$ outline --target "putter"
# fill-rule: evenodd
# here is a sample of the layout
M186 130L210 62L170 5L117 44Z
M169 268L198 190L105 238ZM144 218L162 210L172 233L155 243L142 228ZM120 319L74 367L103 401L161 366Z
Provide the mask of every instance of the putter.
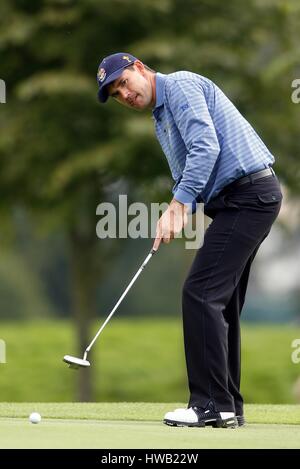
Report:
M136 280L151 258L157 251L158 247L156 249L152 248L150 252L135 275L134 276L122 295L121 296L111 312L101 327L98 331L94 338L85 351L82 359L73 356L67 355L64 356L63 361L67 363L71 369L86 368L90 366L90 362L87 360L87 356L94 344L97 339L105 327L124 298Z

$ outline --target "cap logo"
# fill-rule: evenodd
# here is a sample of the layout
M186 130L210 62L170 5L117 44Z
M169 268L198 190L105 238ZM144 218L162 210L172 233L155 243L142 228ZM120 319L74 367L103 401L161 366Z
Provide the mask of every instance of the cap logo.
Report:
M106 72L104 68L100 68L98 71L97 76L99 81L102 82L105 80L106 76Z
M132 62L130 58L129 57L124 55L122 58L125 60L127 60L130 64Z

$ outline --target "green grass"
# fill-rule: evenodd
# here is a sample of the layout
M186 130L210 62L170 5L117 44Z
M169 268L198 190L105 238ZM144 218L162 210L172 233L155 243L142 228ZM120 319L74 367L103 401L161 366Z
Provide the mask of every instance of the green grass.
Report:
M143 402L187 402L188 396L181 321L172 318L152 319L123 319L121 311L118 318L113 318L95 345L91 356L94 393L93 400L103 402L122 402L126 401ZM0 322L0 338L6 341L7 364L0 364L1 401L28 402L67 402L76 400L77 373L68 369L62 361L63 355L77 353L72 326L66 321L37 321L33 322ZM291 341L300 337L300 328L292 326L258 326L242 325L243 345L242 390L246 403L296 403L293 394L293 386L300 374L300 365L293 364L291 360ZM94 324L90 337L96 332L103 318Z
M189 428L168 427L162 423L163 414L168 411L178 407L186 406L182 403L79 403L0 403L0 448L141 448L149 449L154 448L300 448L300 416L299 407L295 405L246 405L246 416L248 424L244 427L235 429ZM30 424L28 417L32 411L38 411L42 416L42 422L37 425Z

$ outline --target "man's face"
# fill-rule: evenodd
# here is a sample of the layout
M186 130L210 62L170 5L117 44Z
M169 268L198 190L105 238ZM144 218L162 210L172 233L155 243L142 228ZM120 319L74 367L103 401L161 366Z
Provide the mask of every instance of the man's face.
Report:
M155 103L155 80L153 74L149 73L141 62L136 61L133 68L125 69L120 77L110 84L108 86L109 95L115 99L118 102L129 108L137 110L137 111L154 107Z

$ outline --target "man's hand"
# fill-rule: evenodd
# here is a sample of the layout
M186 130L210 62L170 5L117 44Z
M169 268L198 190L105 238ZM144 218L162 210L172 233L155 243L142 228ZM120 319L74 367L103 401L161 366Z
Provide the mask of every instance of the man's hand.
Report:
M187 223L187 207L183 204L179 202L175 199L173 199L170 204L168 209L166 210L158 221L156 231L156 238L153 247L154 250L157 250L161 242L165 243L169 243L176 235L180 233L182 229Z

